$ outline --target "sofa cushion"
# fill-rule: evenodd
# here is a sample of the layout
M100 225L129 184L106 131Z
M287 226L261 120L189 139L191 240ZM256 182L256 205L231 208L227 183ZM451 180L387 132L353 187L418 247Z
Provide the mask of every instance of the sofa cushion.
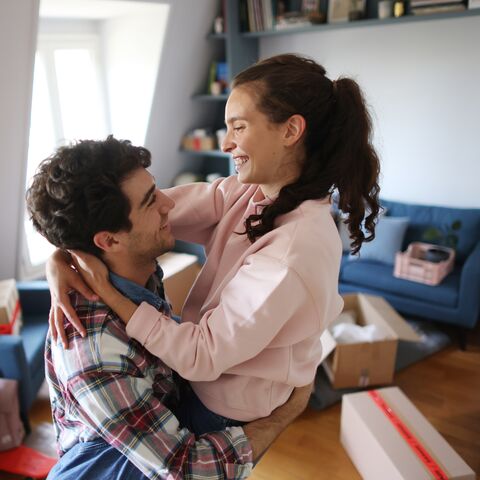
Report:
M437 286L432 286L393 277L393 266L379 262L367 260L358 260L356 261L344 262L341 272L340 281L344 283L354 284L387 292L397 295L416 299L425 302L431 302L445 306L452 307L456 307L458 300L458 295L461 271L458 267Z
M423 236L426 229L430 227L444 228L450 226L455 220L460 220L462 224L460 230L456 232L459 241L456 250L456 257L458 261L462 262L466 259L480 239L480 209L475 209L455 208L410 204L385 200L381 200L381 205L387 208L387 216L398 217L409 217L409 223L403 244L403 251L412 241L424 241Z
M25 353L32 377L36 375L38 370L43 373L44 367L44 357L45 341L48 328L48 315L43 314L41 315L30 315L25 319L21 334L23 341Z
M405 233L407 229L409 221L408 217L381 217L378 222L375 229L375 237L373 241L363 243L359 255L352 256L352 260L355 261L359 258L378 261L388 264L393 265L395 261L395 254L401 250Z

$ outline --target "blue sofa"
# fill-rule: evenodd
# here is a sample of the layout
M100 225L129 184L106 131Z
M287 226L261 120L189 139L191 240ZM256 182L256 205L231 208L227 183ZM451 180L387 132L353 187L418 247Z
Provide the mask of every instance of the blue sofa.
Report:
M341 267L339 288L341 293L364 292L382 296L395 308L403 314L417 316L460 327L464 336L467 330L473 328L479 319L480 309L480 209L464 209L410 204L383 200L382 204L386 209L386 215L393 217L408 217L409 221L402 248L403 251L412 241L425 241L421 238L428 227L442 227L460 219L462 224L461 229L457 232L458 240L454 270L436 287L393 277L393 265L366 259L350 260L348 253L344 254Z
M50 308L50 295L46 281L35 281L33 282L18 282L17 284L23 315L23 327L20 335L0 335L0 377L18 380L19 386L20 414L27 431L29 431L28 412L45 378L44 359L44 350L45 340L48 329L48 316Z

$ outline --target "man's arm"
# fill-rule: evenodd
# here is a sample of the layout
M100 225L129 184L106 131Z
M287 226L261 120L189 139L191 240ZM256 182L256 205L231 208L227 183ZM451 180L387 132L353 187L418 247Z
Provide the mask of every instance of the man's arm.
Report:
M244 431L250 442L253 454L253 460L256 462L273 442L287 426L295 420L305 409L312 391L312 384L295 389L287 402L283 405L274 410L270 416L252 422L244 426Z

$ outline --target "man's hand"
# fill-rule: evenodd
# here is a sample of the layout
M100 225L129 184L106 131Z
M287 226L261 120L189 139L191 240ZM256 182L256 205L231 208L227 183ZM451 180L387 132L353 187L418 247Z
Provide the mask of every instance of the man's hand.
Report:
M245 433L249 440L252 447L254 461L256 462L266 450L287 426L301 414L305 410L313 388L313 383L303 387L295 388L288 401L283 405L274 410L270 416L257 420L247 424L243 427Z
M53 340L56 342L59 336L65 348L68 348L68 341L65 332L63 320L65 316L72 325L84 336L87 334L75 311L71 304L68 294L71 290L75 290L90 300L94 301L98 300L98 296L91 291L78 273L71 266L72 260L69 254L61 250L57 249L47 261L46 270L46 275L51 294L51 307L49 317L50 330Z

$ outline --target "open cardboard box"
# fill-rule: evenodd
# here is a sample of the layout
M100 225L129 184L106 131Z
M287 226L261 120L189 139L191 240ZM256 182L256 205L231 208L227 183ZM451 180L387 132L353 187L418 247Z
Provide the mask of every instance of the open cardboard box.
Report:
M390 387L375 390L372 395L367 391L343 395L342 400L340 441L364 480L428 480L432 479L445 480L475 480L475 473L453 449L434 427L428 421L398 387Z
M181 311L187 296L201 268L195 255L183 253L169 252L157 258L157 260L164 273L164 285L166 295L172 306L172 312L176 315L181 315Z
M334 388L350 388L391 383L393 379L398 340L419 341L419 337L403 318L381 297L358 293L342 295L345 303L343 311L355 310L358 324L363 326L373 324L387 334L386 340L369 342L338 344L333 337L328 329L323 333L321 338L323 350L322 364Z

